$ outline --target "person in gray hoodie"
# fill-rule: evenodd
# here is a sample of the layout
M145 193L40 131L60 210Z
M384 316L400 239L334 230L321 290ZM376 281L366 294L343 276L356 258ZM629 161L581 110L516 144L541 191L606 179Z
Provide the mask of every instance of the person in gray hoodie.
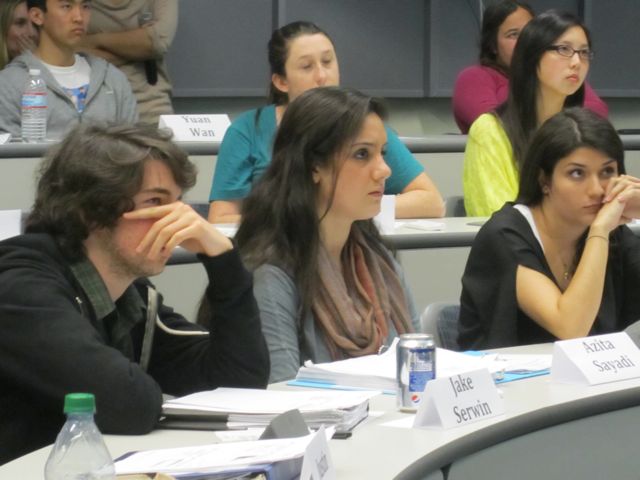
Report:
M133 123L137 121L136 101L125 75L115 67L104 60L90 55L77 54L75 50L88 28L91 4L90 0L28 0L29 16L40 32L38 47L33 53L27 52L14 59L0 74L0 132L7 132L19 138L21 129L21 97L31 68L39 69L47 86L48 100L47 138L55 140L62 138L71 128L81 122L124 123Z

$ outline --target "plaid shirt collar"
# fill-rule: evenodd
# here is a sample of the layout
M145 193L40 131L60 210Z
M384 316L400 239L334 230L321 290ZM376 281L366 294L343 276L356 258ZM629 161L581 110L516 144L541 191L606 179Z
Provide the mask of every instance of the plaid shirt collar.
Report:
M71 265L70 267L76 279L82 287L94 311L97 320L102 320L108 315L116 309L116 304L112 299L102 278L91 261L86 257L81 260Z
M135 287L131 284L117 300L113 301L101 276L91 261L85 257L81 261L74 263L70 267L74 275L84 291L94 312L95 318L99 322L99 327L108 338L108 343L119 350L133 360L133 346L131 341L130 332L136 323L145 321L146 305Z

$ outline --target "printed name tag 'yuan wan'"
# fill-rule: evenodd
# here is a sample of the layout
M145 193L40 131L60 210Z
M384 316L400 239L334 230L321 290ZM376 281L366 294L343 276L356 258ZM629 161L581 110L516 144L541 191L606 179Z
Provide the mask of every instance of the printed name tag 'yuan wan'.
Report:
M221 142L230 124L229 116L225 114L187 114L183 115L161 115L159 122L159 128L167 128L173 131L173 140L185 142L189 141L194 142L204 141L207 142Z

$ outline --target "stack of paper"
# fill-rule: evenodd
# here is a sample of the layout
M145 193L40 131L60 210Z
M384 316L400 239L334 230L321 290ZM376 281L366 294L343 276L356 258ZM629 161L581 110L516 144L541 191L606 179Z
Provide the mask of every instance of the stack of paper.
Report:
M327 363L318 364L308 361L299 370L295 380L292 384L302 386L335 387L376 389L391 393L396 391L396 352L395 343L387 351L380 355L371 355ZM530 375L547 373L551 365L551 355L529 355L467 354L436 348L436 377L440 378L486 367L497 381L506 378L505 373L514 372L520 376L529 371Z
M327 363L314 364L312 361L308 361L300 368L296 377L296 385L302 385L309 383L311 387L316 383L366 389L380 390L385 392L396 391L396 363L395 346L393 346L380 355L370 355Z
M267 426L273 418L286 411L298 408L309 427L316 428L321 425L334 426L340 431L347 431L368 416L368 400L380 392L370 391L347 392L327 391L284 391L228 388L219 388L215 390L201 392L165 402L163 406L164 417L161 421L161 426L177 428L208 428L228 429Z
M115 461L116 474L123 475L141 473L164 473L180 478L191 478L191 477L212 479L225 478L254 478L242 476L246 472L264 472L268 479L279 480L299 477L302 457L314 435L304 437L219 444L135 452ZM206 473L206 476L194 475L198 473Z

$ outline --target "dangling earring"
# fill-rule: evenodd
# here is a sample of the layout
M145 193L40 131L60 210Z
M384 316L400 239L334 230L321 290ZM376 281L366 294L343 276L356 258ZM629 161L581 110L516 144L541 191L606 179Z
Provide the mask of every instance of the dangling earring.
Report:
M548 193L549 195L549 187L545 185L546 186L543 186L542 190L543 194L547 195Z

